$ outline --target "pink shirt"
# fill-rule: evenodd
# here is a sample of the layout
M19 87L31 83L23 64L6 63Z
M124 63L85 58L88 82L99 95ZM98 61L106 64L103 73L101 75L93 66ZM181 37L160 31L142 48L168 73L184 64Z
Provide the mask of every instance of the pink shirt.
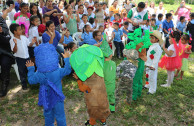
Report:
M14 17L17 17L15 18L19 17L21 12L17 12L19 13L15 13ZM30 18L31 14L29 13L27 13L27 17Z
M185 20L189 21L188 20L190 19L189 14L190 14L190 10L189 10L186 8L180 8L178 11L178 19L179 21L181 16L185 16Z
M185 53L186 49L187 51L190 45L188 44L181 44L180 49L179 55L181 59L183 58L187 58L188 59L190 54Z

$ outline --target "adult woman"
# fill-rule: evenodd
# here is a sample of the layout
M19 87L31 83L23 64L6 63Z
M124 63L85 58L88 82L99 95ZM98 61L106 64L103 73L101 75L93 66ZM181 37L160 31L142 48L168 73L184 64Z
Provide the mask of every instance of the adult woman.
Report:
M179 21L181 16L185 16L185 20L188 21L190 19L189 14L190 16L190 11L192 8L188 6L185 5L185 1L183 0L182 0L179 7L178 6L176 13L175 11L175 15L178 15L178 21Z
M46 6L44 6L42 10L43 11L43 15L44 14L50 15L50 20L54 22L56 30L59 31L60 31L60 25L58 16L61 17L59 16L63 16L63 14L57 6L53 6L52 4L52 0L46 0Z
M60 1L58 5L58 7L62 13L64 10L64 2L62 1Z
M63 53L64 50L59 46L58 47L58 43L62 43L64 40L64 32L63 32L61 37L59 32L55 30L55 26L53 21L48 21L46 24L46 33L45 31L42 35L42 39L43 43L47 43L48 41L51 45L52 43L56 48L56 49L59 54Z
M112 11L115 13L113 14L119 13L119 8L117 8L118 2L117 0L113 0L115 1L113 2L111 7L109 8L109 12Z
M159 7L155 8L155 13L157 17L159 15L157 14L161 14L165 15L165 13L166 13L164 8L163 7L163 2L160 2L159 5Z
M67 5L65 9L66 9L67 13L67 14L64 15L64 20L66 24L66 26L69 30L70 31L70 35L72 35L77 32L77 22L80 22L79 13L77 13L77 16L73 15L72 13L73 9L71 5Z
M150 4L150 8L149 6L148 10L151 15L154 14L155 14L155 4L156 3L152 2Z
M127 19L127 10L126 9L122 9L121 14L121 20L122 18L124 23Z

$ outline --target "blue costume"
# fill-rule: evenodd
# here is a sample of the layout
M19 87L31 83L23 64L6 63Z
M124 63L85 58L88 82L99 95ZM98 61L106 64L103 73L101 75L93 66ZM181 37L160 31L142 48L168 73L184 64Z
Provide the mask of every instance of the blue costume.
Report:
M57 124L59 126L66 126L66 119L64 109L64 101L65 97L63 94L61 81L63 77L70 74L71 72L71 67L69 62L69 58L65 58L64 60L65 64L65 68L59 68L59 66L58 55L55 48L52 44L46 43L47 44L42 44L35 48L34 53L35 53L35 57L37 69L36 73L34 66L28 67L28 82L31 84L35 84L40 83L39 96L39 100L38 104L39 106L43 106L44 110L45 124L45 126L54 126L54 122L56 118Z

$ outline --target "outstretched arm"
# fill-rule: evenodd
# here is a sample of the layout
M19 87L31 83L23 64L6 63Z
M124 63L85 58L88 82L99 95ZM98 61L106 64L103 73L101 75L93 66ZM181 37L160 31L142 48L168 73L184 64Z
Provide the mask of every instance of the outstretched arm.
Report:
M39 80L37 72L35 72L35 70L34 63L30 61L27 61L26 64L26 66L28 70L28 80L29 84L35 84L39 83Z

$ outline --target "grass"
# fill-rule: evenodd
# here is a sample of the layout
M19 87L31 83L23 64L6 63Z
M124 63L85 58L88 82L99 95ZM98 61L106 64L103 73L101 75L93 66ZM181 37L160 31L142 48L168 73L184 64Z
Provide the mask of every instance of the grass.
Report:
M147 95L147 90L143 90L141 98L134 102L129 106L121 101L116 108L116 113L110 115L107 122L110 126L120 126L143 125L177 125L175 126L184 125L194 125L194 109L193 111L194 105L194 67L194 53L192 53L189 59L189 71L185 73L184 78L181 82L174 79L174 81L171 88L164 88L159 85L164 84L167 77L166 71L159 69L158 78L158 86L156 94L152 95ZM38 91L39 85L30 86L30 91L27 93L20 91L14 95L13 99L9 99L9 97L1 98L0 101L0 125L7 126L15 125L24 126L40 126L44 125L44 121L43 112L42 108L37 106L38 98ZM83 93L79 92L77 84L75 80L72 77L68 76L63 79L63 91L66 97L65 103L65 107L67 122L69 124L72 126L83 126L84 121L88 119L87 112L84 101ZM17 79L14 72L11 72L12 83L11 88L16 88L12 85L18 85ZM118 64L122 61L115 58L112 59Z

